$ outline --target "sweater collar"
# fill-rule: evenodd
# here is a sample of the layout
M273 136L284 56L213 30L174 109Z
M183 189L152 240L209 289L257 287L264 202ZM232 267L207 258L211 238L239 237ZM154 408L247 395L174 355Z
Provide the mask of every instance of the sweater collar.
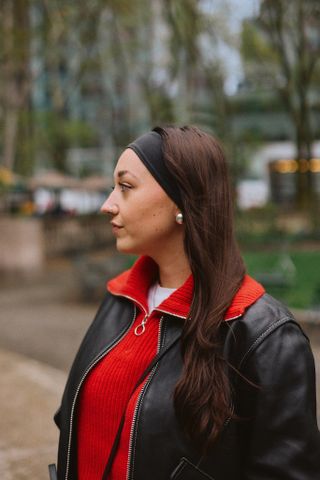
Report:
M141 256L130 269L122 273L108 282L107 287L111 294L128 298L135 302L141 308L146 312L148 311L148 291L151 285L157 280L158 274L158 269L157 265L150 257ZM245 275L242 283L225 314L225 320L227 321L241 316L249 306L253 304L265 291L262 285L249 276ZM188 316L192 300L194 283L192 275L190 275L183 284L178 288L156 308L156 310L176 316L184 318Z
M148 311L148 292L150 287L158 278L158 266L149 256L141 256L130 269L124 272L107 283L107 289L113 294L123 296L132 300L141 308L146 312ZM189 311L192 300L193 290L193 279L191 274L180 288L178 288L155 309L156 310L184 318L188 316Z

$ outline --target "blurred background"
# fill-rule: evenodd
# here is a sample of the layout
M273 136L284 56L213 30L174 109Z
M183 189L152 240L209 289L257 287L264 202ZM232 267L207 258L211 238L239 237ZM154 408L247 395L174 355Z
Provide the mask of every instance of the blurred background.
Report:
M0 362L3 374L0 382L2 417L0 421L0 472L2 480L47 479L46 464L55 460L57 433L51 419L58 406L67 372L84 332L91 321L103 295L106 280L131 264L133 259L117 255L108 222L98 211L112 184L112 173L119 154L131 140L159 123L194 124L217 136L224 144L233 178L237 235L249 272L265 285L267 291L288 304L311 339L319 377L320 351L320 4L317 0L94 0L84 2L55 0L2 0L0 8L0 214Z

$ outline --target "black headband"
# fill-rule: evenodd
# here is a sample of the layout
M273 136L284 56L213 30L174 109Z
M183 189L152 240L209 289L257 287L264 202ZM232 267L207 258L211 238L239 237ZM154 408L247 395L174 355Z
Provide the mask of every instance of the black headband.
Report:
M176 204L182 210L182 204L180 192L176 181L166 166L164 161L162 149L162 139L160 134L154 131L146 133L139 137L133 142L126 147L132 149L138 156L159 184L168 195Z

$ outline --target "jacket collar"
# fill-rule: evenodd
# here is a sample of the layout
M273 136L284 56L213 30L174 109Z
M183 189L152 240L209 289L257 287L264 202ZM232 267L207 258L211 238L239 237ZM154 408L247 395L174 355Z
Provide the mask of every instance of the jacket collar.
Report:
M135 302L141 308L146 312L148 311L147 300L149 287L157 280L158 269L157 265L150 257L141 256L130 269L122 273L107 283L107 288L111 294L128 298ZM225 320L227 321L241 316L249 306L253 304L265 291L262 285L246 274L242 283L225 314ZM194 284L192 275L190 275L185 282L157 307L157 310L183 318L187 318L192 301Z

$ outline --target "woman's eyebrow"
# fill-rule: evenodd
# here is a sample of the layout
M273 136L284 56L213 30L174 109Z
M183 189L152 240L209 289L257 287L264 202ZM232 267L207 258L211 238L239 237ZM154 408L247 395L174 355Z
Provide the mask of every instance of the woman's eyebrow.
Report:
M132 176L137 179L139 178L133 173L127 170L122 170L116 173L118 174L116 176L119 178L123 177L124 175L128 174Z

